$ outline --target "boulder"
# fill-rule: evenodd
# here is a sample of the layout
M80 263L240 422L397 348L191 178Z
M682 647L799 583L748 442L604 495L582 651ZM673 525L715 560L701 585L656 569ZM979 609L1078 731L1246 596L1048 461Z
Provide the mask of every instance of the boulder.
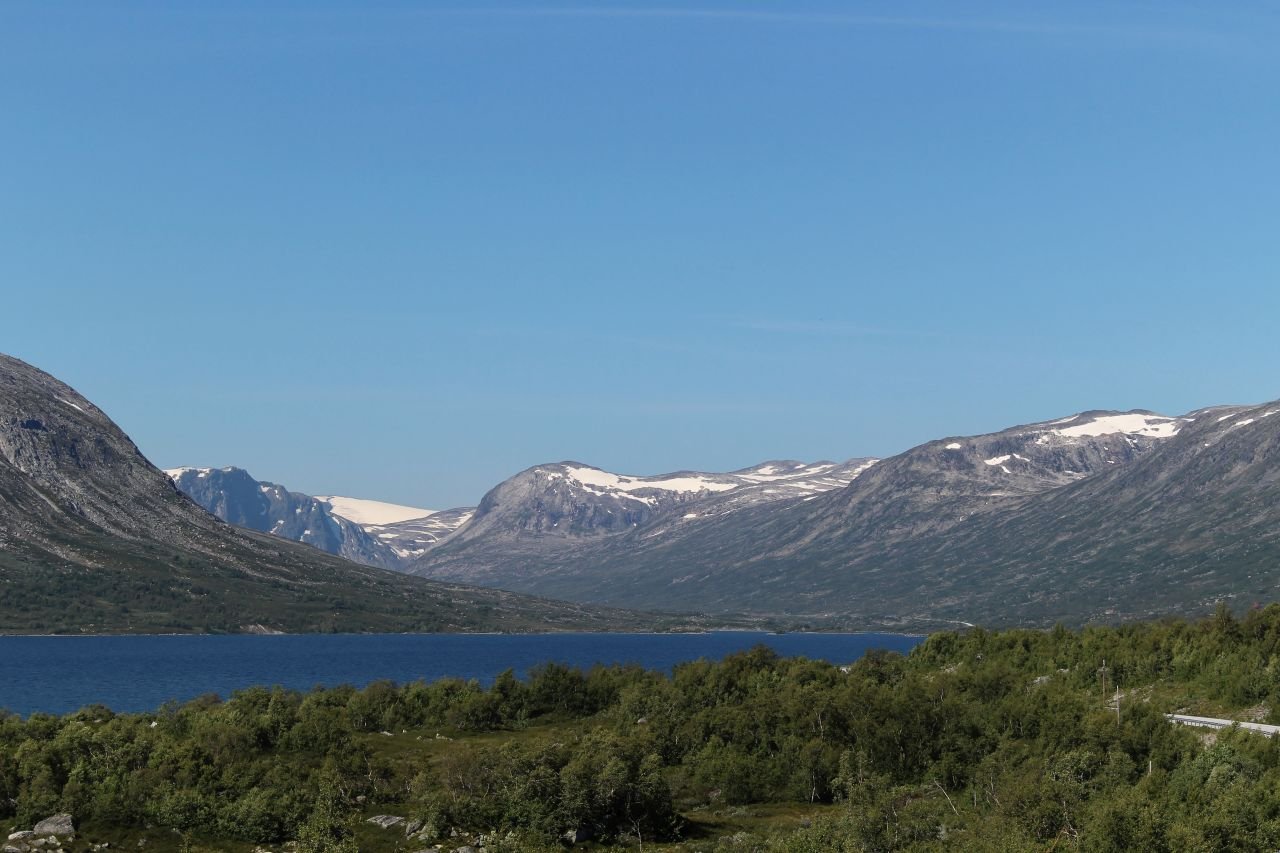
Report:
M571 845L585 842L591 839L591 832L583 827L566 831L561 836L563 841Z
M36 833L30 830L21 831L15 832L9 835L7 840L11 842L28 840L35 837Z
M423 828L424 822L419 818L406 822L405 831L406 836L411 836L413 835Z
M368 823L373 824L384 830L405 822L406 818L402 816L388 815L378 815L367 819Z
M72 815L65 813L60 813L47 818L36 824L32 831L39 836L53 835L58 836L69 836L74 834L75 830Z

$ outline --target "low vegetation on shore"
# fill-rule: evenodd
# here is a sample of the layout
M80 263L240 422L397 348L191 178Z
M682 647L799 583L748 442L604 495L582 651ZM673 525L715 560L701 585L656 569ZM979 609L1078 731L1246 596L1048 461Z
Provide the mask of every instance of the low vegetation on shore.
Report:
M545 664L522 680L507 672L489 687L458 681L294 691L258 688L130 716L93 706L65 716L0 717L0 827L19 832L58 812L75 817L80 843L145 844L147 850L441 850L534 851L560 848L715 851L970 850L1211 851L1280 847L1280 743L1234 729L1210 734L1171 725L1163 714L1178 711L1272 720L1280 701L1280 605L1235 618L1224 608L1202 623L1173 621L1080 631L976 630L933 635L908 656L876 652L846 667L781 657L762 647L723 661L681 664L670 676L628 666L581 671Z

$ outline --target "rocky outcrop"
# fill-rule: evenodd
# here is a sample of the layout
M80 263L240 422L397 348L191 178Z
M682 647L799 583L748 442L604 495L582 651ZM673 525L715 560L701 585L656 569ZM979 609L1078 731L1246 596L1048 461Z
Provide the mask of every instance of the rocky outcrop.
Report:
M73 816L64 812L46 818L37 823L32 829L17 831L8 835L6 844L0 849L1 853L63 853L65 847L75 840L75 828ZM81 842L80 849L95 850L105 849L108 845Z
M388 815L377 815L367 819L366 822L374 825L382 829L388 829L406 822L406 818L402 816Z
M67 813L60 813L44 819L35 825L32 831L38 836L51 836L69 837L74 836L75 830L73 816Z

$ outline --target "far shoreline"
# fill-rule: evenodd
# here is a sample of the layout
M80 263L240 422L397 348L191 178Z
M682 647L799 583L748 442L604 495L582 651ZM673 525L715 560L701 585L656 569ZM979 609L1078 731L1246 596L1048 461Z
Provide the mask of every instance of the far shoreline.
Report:
M493 636L529 637L556 636L694 636L716 634L758 634L770 636L804 635L813 636L891 636L909 638L926 638L933 634L955 629L942 629L918 632L879 630L788 630L784 631L762 628L712 628L703 630L640 631L614 630L519 631L433 632L250 632L133 632L91 633L0 633L0 641L10 638L85 639L94 638L229 637L368 637L410 636L415 637L470 637Z

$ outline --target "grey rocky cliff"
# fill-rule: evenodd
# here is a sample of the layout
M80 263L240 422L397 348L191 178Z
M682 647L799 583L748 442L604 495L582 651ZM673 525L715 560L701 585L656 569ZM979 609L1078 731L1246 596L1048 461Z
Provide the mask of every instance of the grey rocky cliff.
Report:
M214 468L196 468L188 467L166 471L177 487L194 501L219 518L232 524L305 544L362 564L396 570L402 569L404 560L392 548L355 523L334 513L326 502L270 482L256 480L246 471L237 467Z

